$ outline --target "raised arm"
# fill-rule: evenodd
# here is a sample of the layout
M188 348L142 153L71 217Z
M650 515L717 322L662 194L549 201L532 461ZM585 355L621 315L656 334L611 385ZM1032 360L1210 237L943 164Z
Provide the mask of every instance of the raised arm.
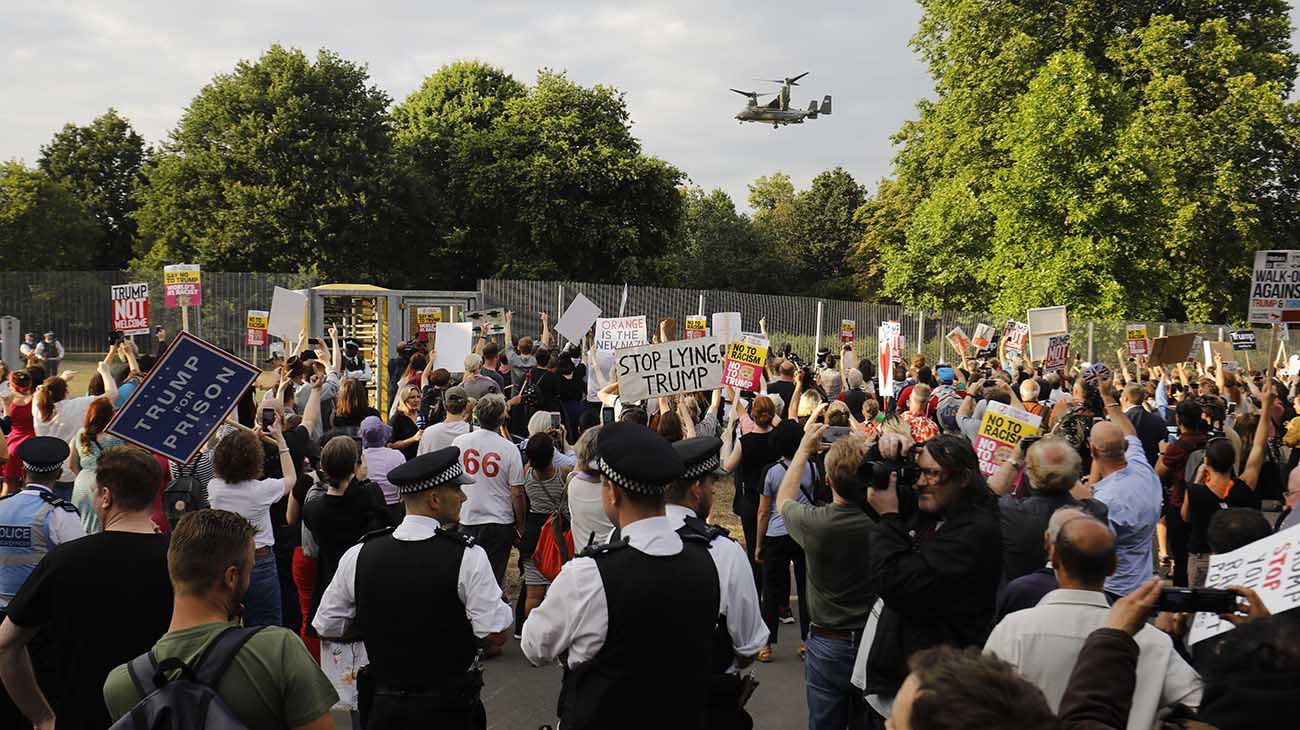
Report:
M321 397L324 380L323 376L314 373L309 377L310 391L308 400L304 410L302 424L309 434L313 432L321 417Z
M504 315L504 345L502 349L503 357L505 350L512 347L513 337L512 324L513 312L508 310Z
M342 353L340 341L339 332L335 325L331 325L328 329L328 333L331 339L331 356L332 371L342 373Z
M1098 376L1098 386L1108 420L1118 426L1126 437L1138 435L1133 424L1123 413L1113 388L1113 374L1107 374L1105 378Z

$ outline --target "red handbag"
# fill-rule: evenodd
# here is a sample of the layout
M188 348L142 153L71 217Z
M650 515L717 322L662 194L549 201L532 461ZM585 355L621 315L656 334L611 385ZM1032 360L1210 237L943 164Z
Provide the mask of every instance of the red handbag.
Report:
M574 544L569 520L560 512L555 512L548 517L542 528L532 556L533 565L546 580L554 581L564 564L574 556Z

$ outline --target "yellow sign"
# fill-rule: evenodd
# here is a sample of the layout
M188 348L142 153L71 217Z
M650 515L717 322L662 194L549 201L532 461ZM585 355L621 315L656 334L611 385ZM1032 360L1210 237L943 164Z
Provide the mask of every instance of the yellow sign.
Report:
M1129 354L1135 356L1149 354L1148 335L1145 323L1136 325L1128 325L1126 328L1126 342Z
M707 335L708 321L706 317L701 316L697 317L685 317L685 339L703 338Z
M766 341L746 340L738 340L730 343L727 347L722 380L723 384L742 390L756 390L760 385L762 369L766 359L768 347Z
M249 329L267 330L269 322L269 313L264 311L256 311L250 310L247 317L246 326Z
M442 321L442 312L440 308L434 307L416 307L416 314L417 332L426 332L432 334L436 329L437 323Z

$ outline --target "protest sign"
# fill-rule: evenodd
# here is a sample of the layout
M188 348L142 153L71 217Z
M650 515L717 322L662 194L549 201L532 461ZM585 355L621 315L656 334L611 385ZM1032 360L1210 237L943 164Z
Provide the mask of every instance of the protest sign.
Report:
M108 432L152 452L181 463L188 463L197 453L202 445L226 418L247 389L261 373L259 369L187 332L180 332L155 365L147 377L135 390L107 427Z
M266 346L268 338L267 329L269 321L269 312L264 310L248 310L246 321L246 345L256 347Z
M1030 352L1031 358L1038 359L1044 358L1050 343L1051 336L1068 334L1068 318L1065 306L1051 307L1028 309L1027 316L1030 333Z
M1239 351L1243 350L1248 351L1256 350L1256 333L1250 330L1232 331L1230 337L1233 349Z
M553 328L571 342L581 342L583 338L601 313L600 309L590 300L579 292Z
M894 398L893 388L892 369L894 347L894 333L887 322L881 324L878 330L878 371L879 391L882 398Z
M270 335L287 340L294 340L299 332L305 330L305 319L307 307L307 294L298 291L274 287L272 302L267 328Z
M1010 354L1023 355L1026 349L1029 333L1029 328L1027 323L1023 323L1012 319L1007 321L1003 331L1003 337L1006 341L1005 350Z
M635 402L671 395L716 389L721 386L723 369L720 340L713 338L695 338L688 340L675 340L664 343L621 349L615 352L620 398L626 402Z
M762 372L768 349L768 341L748 337L741 340L732 341L727 345L725 358L723 364L722 383L740 390L755 391L759 389Z
M499 308L471 311L463 313L465 320L470 323L474 334L485 337L502 334L505 330L503 310Z
M416 317L417 333L434 334L437 328L442 319L442 313L440 308L435 306L418 306L416 309Z
M1126 326L1125 337L1126 335L1126 344L1128 353L1133 356L1145 356L1150 354L1150 348L1148 340L1147 328L1145 324L1132 324Z
M1248 323L1263 324L1287 322L1300 322L1300 250L1272 250L1256 252L1251 288Z
M1225 370L1231 371L1235 369L1236 363L1233 347L1230 342L1204 341L1203 346L1204 362L1207 367L1214 365L1216 354L1225 365Z
M987 477L992 475L1004 457L1012 455L1024 437L1037 435L1042 418L1025 411L993 401L988 401L974 445L978 458L981 472Z
M900 321L882 321L882 329L884 329L891 344L890 351L892 359L889 363L898 362L902 362L903 356L904 341ZM892 372L892 368L887 368L885 372Z
M646 319L645 315L613 318L596 318L596 349L601 350L614 350L639 346L647 343L646 324Z
M473 325L469 323L457 323L437 322L434 349L435 358L433 369L444 368L449 372L456 373L464 372L464 360L471 352L474 338Z
M971 345L971 341L961 327L954 327L947 335L948 340L956 350L959 358L963 358L967 355Z
M1230 585L1238 585L1254 590L1270 613L1274 615L1293 609L1300 604L1300 526L1294 526L1256 541L1234 551L1210 556L1205 587L1222 589ZM1189 645L1234 629L1233 623L1220 620L1216 614L1196 613L1188 635Z
M988 350L992 343L992 339L995 335L995 329L990 325L982 323L978 324L970 341L978 350L983 351Z
M742 315L737 312L721 312L712 314L712 335L724 343L728 343L740 337L742 329Z
M1189 353L1194 352L1193 346L1200 335L1191 332L1185 334L1155 338L1151 344L1151 352L1148 358L1149 365L1161 365L1181 363L1187 360Z
M135 335L148 334L150 329L149 312L149 296L147 283L133 283L122 285L114 285L110 287L113 314L112 329L125 335Z
M1198 353L1202 350L1203 338L1199 333L1194 338L1193 343L1186 358L1186 362L1194 362Z
M1063 334L1050 337L1046 346L1045 354L1042 361L1042 371L1047 372L1064 369L1068 363L1069 346L1069 334Z
M856 324L855 320L841 319L840 338L841 344L853 343L856 338Z
M164 266L163 280L164 288L164 304L166 308L197 306L202 305L202 294L200 266L195 264L177 264Z
M693 339L708 337L708 319L703 316L689 316L685 318L685 326L684 335L686 339Z

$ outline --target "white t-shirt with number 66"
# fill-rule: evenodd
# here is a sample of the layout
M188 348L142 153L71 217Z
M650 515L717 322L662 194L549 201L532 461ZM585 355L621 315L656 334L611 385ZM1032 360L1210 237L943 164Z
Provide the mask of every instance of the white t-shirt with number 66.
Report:
M452 444L460 449L461 465L466 475L474 480L474 484L463 487L467 497L461 511L460 523L466 525L495 524L515 524L515 519L511 496L511 485L522 486L524 481L522 459L518 447L494 431L478 429L453 439Z

